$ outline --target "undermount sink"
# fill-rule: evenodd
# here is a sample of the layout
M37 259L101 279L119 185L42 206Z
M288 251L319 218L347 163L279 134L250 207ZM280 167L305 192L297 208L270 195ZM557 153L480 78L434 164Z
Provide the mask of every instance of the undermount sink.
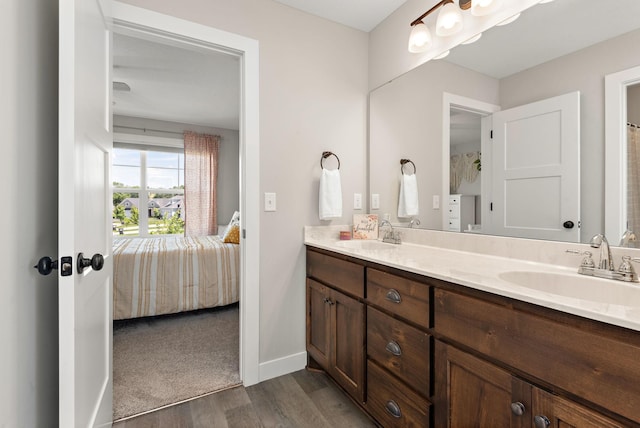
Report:
M371 250L392 250L396 249L399 245L387 243L375 240L342 240L344 241L339 241L335 244L336 246L350 249Z
M640 306L640 287L636 282L635 284L618 281L596 278L577 274L572 274L526 271L510 271L499 274L500 278L505 281L534 290L551 294L599 303L636 307Z

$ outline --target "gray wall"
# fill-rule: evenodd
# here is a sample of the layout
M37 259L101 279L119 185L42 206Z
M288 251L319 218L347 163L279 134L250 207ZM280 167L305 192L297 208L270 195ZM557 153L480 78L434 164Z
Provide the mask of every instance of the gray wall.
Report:
M234 212L239 209L239 132L235 130L200 126L189 124L120 116L114 116L114 132L119 132L133 134L156 135L162 137L167 137L167 133L155 133L151 131L144 131L125 128L118 128L124 126L129 127L161 130L182 134L185 130L221 136L219 151L217 195L218 219L218 224L225 225L229 222ZM180 135L168 135L175 138Z
M55 273L43 278L32 267L41 255L57 256L57 71L58 37L57 32L58 2L49 0L3 0L0 9L0 35L3 59L0 65L0 115L3 138L0 171L3 193L3 207L0 211L0 223L3 227L0 251L0 340L2 344L0 354L0 426L9 428L55 426L58 416L57 277Z

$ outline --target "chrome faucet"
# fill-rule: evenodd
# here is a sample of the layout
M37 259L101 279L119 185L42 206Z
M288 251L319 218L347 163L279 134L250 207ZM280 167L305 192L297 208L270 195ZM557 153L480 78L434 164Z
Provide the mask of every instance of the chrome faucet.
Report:
M417 218L412 218L410 222L409 223L409 228L413 228L414 225L420 225L420 220Z
M389 220L384 219L380 222L379 227L380 229L386 225L388 225L390 230L385 233L383 237L383 242L396 244L400 244L402 242L398 233L394 231L393 227Z
M598 234L591 238L590 245L593 248L600 248L600 260L598 266L599 269L613 271L614 267L613 259L608 241L603 234Z
M593 260L589 251L584 251L572 249L565 250L566 252L578 255L585 255L578 270L578 274L593 276L601 278L617 280L636 283L639 282L638 274L634 270L631 262L640 262L640 258L633 258L630 256L623 256L619 269L615 270L611 251L607 238L602 234L597 234L590 240L589 245L593 248L600 249L600 259L597 267Z

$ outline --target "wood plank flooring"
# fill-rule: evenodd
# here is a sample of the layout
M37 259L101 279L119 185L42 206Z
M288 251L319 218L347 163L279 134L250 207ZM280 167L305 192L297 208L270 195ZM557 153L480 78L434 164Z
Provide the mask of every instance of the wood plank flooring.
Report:
M247 388L241 386L216 393L191 401L127 420L115 423L113 428L182 428L217 427L215 428L286 427L296 428L309 427L327 428L348 427L377 427L323 372L302 370L297 372L266 381Z

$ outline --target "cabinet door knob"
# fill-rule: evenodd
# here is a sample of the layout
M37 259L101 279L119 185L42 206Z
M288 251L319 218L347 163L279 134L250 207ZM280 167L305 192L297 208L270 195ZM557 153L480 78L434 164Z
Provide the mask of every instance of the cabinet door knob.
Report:
M400 294L397 290L393 289L390 289L386 294L386 299L393 303L401 303L401 298Z
M523 415L525 411L525 407L523 403L519 402L514 402L512 403L511 404L511 409L513 414L517 416L521 416Z
M400 407L394 400L388 400L385 405L385 408L388 413L395 418L401 418L402 415Z
M396 356L400 356L402 353L401 348L398 343L394 341L390 341L386 346L385 350Z
M534 418L534 424L536 428L548 428L551 424L550 420L545 416L543 415L536 415Z

